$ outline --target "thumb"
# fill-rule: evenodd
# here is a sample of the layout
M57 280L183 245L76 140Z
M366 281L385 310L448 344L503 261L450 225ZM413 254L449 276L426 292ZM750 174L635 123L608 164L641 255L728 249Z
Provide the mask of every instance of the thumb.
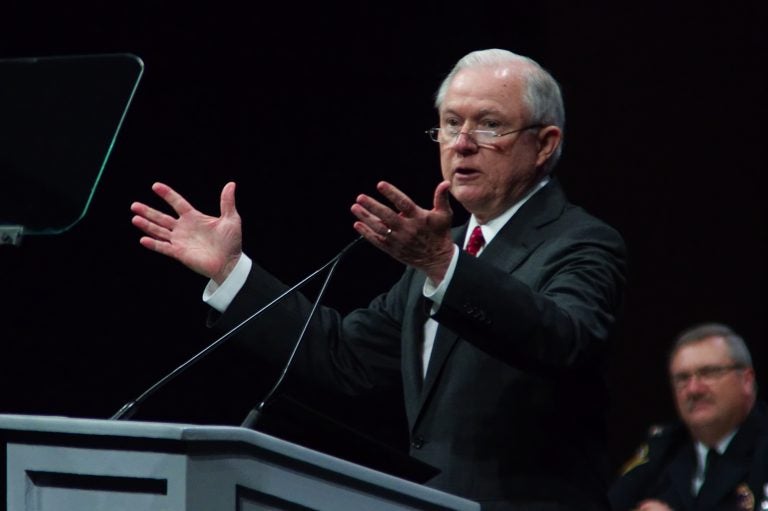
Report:
M235 202L235 192L236 186L235 182L228 182L222 190L220 200L220 210L222 216L230 216L237 214Z
M433 201L435 210L450 213L451 215L452 211L449 199L450 181L443 181L436 187Z

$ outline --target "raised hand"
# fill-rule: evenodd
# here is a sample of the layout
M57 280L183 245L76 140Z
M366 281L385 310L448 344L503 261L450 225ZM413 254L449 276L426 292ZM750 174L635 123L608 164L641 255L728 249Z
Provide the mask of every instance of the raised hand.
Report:
M450 235L452 213L448 196L450 185L448 181L441 182L435 190L432 210L427 210L419 207L404 193L389 183L381 181L377 185L377 190L392 203L395 209L387 206L367 195L360 194L350 211L359 219L354 225L355 230L377 247L400 261L423 271L435 282L439 283L443 278L451 260L454 245Z
M242 246L241 220L235 205L235 182L228 182L222 190L220 201L220 216L216 217L206 215L195 209L185 198L164 183L153 183L152 190L172 208L176 216L169 215L139 202L134 202L129 209L135 214L131 223L146 234L139 239L142 246L177 260L194 271L219 283L223 282L237 262L241 254Z

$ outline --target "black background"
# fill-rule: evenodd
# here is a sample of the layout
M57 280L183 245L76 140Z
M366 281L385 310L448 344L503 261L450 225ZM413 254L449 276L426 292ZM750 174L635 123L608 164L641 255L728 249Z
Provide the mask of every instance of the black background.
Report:
M568 119L565 151L557 173L572 200L621 230L631 253L626 314L610 366L613 400L610 435L614 465L618 466L641 440L649 424L674 418L665 371L665 352L673 336L692 323L713 320L730 323L750 343L762 388L767 380L765 141L766 95L766 17L762 1L681 4L444 2L244 5L219 2L195 6L158 1L90 5L8 4L0 18L0 58L130 52L144 59L145 73L87 216L69 232L56 237L26 237L20 247L0 246L1 318L0 412L105 418L215 338L204 325L207 308L200 300L205 281L176 263L140 247L128 205L135 199L159 205L149 188L156 179L172 185L203 211L217 213L219 190L229 180L238 181L238 208L245 224L245 251L289 284L321 265L355 237L349 208L358 192L373 193L377 180L389 179L427 207L439 178L437 148L422 132L437 120L431 103L435 87L457 59L473 49L503 47L535 58L562 83ZM137 414L138 419L237 424L262 393L255 377L237 374L243 361L224 347L157 393ZM402 268L370 246L360 246L344 260L326 300L344 311L364 303L391 284ZM397 442L399 433L378 401L318 403L358 427Z

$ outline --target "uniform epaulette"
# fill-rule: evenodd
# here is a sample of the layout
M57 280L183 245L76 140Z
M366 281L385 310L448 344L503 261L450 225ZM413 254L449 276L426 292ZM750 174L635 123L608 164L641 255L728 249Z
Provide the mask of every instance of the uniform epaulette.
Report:
M648 441L642 443L631 458L622 466L621 475L625 475L626 474L635 468L648 462L650 449ZM649 441L662 436L667 429L663 425L655 424L650 427L648 431L648 437Z
M632 458L631 458L622 466L621 473L622 476L626 474L635 468L649 461L649 447L647 443L643 443L637 450Z

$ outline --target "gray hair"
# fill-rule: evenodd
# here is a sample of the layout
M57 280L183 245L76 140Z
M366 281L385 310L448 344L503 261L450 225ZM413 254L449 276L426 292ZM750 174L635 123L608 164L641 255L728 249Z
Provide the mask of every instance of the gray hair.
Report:
M530 122L557 126L563 134L563 139L552 156L544 165L544 169L549 173L561 156L563 144L565 125L565 111L560 86L551 74L532 59L503 49L487 49L472 52L461 58L442 82L435 96L435 107L439 110L444 100L448 87L457 74L463 69L512 63L525 64L522 68L521 75L526 86L523 96L523 100L527 108Z
M742 337L736 333L733 329L726 325L718 323L705 323L688 328L678 335L672 347L669 358L670 363L674 356L682 347L699 342L707 338L714 337L719 337L723 338L727 346L728 352L734 364L744 367L753 368L752 359L748 348Z

